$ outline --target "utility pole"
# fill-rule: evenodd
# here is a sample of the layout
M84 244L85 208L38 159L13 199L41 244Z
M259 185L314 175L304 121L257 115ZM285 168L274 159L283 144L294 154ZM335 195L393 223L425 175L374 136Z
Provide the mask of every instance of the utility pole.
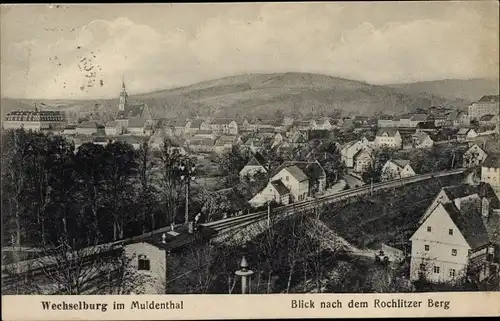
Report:
M268 229L272 228L271 227L271 203L272 202L268 201L267 218Z
M455 156L456 152L454 151L453 150L453 154L451 168L452 170L454 167Z
M179 168L181 173L181 177L180 175L181 180L185 182L185 224L188 225L189 223L189 206L190 188L190 184L191 180L194 180L194 176L195 166L189 158L187 158L185 162L181 164Z

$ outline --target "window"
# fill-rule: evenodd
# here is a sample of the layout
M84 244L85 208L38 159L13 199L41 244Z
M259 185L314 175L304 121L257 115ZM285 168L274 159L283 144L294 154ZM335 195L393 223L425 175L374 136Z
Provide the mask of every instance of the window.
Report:
M425 271L426 269L426 268L425 264L420 264L420 271Z
M454 256L457 256L457 249L452 249L451 253L453 257Z
M440 271L440 267L436 266L435 265L433 269L434 273L439 273Z
M427 228L427 232L431 232L432 230L431 226L428 226Z
M449 229L449 235L453 235L453 229Z
M138 270L145 270L149 271L150 269L150 260L144 255L139 255L138 260Z
M430 249L429 245L425 245L424 247L425 251L429 251Z
M450 277L454 277L456 273L455 269L450 269L449 271L449 275Z

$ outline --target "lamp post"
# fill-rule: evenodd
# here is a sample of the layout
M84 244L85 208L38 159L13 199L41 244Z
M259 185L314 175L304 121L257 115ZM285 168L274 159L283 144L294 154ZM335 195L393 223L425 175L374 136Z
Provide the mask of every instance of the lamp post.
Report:
M240 270L239 270L235 272L236 276L242 277L241 278L241 286L242 294L247 294L247 292L250 293L249 288L251 287L249 287L251 280L251 276L252 276L254 272L253 271L248 269L248 264L246 259L244 255L240 264Z
M181 181L185 182L185 191L186 195L185 204L185 224L187 225L189 222L189 206L190 186L190 181L195 179L194 173L195 169L195 167L194 163L191 159L187 158L186 159L179 167L180 173L180 177Z

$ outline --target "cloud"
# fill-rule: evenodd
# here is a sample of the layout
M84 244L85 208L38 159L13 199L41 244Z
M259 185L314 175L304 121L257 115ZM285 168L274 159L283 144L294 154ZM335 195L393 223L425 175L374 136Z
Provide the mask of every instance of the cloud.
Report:
M377 83L394 83L449 78L497 76L498 66L498 24L485 23L484 13L463 9L451 11L440 17L421 17L398 21L393 14L383 20L377 10L378 21L370 20L370 10L361 10L354 5L327 5L307 6L295 4L263 4L254 19L221 14L200 21L195 31L186 32L181 25L169 29L155 28L153 23L138 23L125 16L113 20L99 19L90 21L72 31L63 31L57 39L41 38L9 44L8 49L2 48L2 95L14 97L55 98L96 98L117 96L123 75L131 92L146 92L151 90L189 84L208 79L249 72L274 72L293 71L316 72ZM82 70L80 61L84 58L90 60L95 69L94 82L88 83L88 71Z

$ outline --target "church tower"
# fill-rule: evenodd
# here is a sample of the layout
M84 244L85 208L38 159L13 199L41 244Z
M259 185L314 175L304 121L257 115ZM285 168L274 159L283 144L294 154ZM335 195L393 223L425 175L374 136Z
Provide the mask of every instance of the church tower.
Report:
M125 110L125 106L127 103L128 94L127 94L125 85L124 80L123 78L122 80L122 89L121 93L120 93L118 110L123 112Z

